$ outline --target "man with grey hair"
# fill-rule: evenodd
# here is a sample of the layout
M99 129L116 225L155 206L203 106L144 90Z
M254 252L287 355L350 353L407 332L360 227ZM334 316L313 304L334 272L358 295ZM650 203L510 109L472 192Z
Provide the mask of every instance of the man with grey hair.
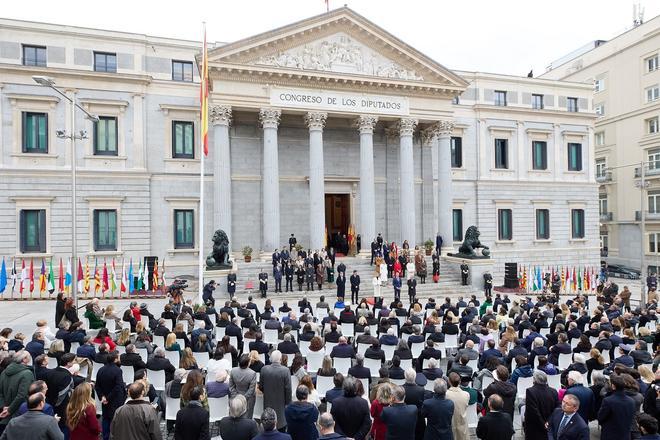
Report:
M427 424L424 436L425 439L445 438L451 438L452 434L452 427L451 425L454 412L454 403L450 400L446 399L447 385L444 379L439 378L434 381L433 387L434 391L433 396L424 400L421 410L421 415L426 418Z
M319 415L319 411L313 403L307 401L309 394L309 389L304 385L299 385L296 390L296 397L297 401L290 403L285 410L285 414L287 425L287 431L291 436L293 440L316 440L318 437L318 432L316 428L316 423Z
M401 386L393 386L392 393L393 402L389 406L384 408L381 414L381 419L387 428L387 439L411 439L415 438L415 432L418 414L418 408L414 405L409 405L405 403L406 393L405 389Z
M292 336L289 332L283 335L283 341L278 344L277 348L282 354L293 355L300 352L299 345L292 341Z
M263 433L254 438L253 440L292 440L290 435L282 432L278 432L277 429L278 419L276 411L270 407L266 407L263 412L261 416L261 422L263 430Z
M34 379L34 376L30 366L32 359L30 353L24 350L20 350L13 355L12 362L0 375L0 433L5 429L7 425L21 405L27 398L30 385Z
M579 400L579 410L578 412L585 422L588 423L591 412L595 404L595 400L593 392L590 388L584 386L584 379L582 374L575 370L569 371L567 380L568 386L566 390L566 395L575 395Z
M407 368L404 373L405 384L403 386L405 393L405 403L409 405L413 405L418 409L416 427L416 438L423 438L425 427L425 421L423 416L421 416L421 408L425 399L430 397L431 393L425 389L416 382L417 376L417 372L412 368ZM420 374L421 381L426 384L426 380L422 374Z
M575 395L569 394L565 394L561 404L561 408L556 408L548 421L548 429L547 440L588 440L590 436L589 428L587 424L577 413L580 408L580 400Z
M346 438L340 434L334 432L335 422L332 416L329 412L327 412L320 415L318 421L318 427L320 435L319 440L346 440Z
M365 327L364 329L364 333L356 337L356 343L359 344L366 344L371 345L375 342L378 342L378 339L374 336L372 336L370 331L370 327Z
M349 375L358 379L370 379L371 376L369 368L364 367L364 355L358 352L355 357L356 362L353 366L348 369L348 375Z
M220 436L225 439L249 440L255 437L259 434L258 426L254 419L245 417L244 416L247 411L247 401L244 396L240 394L229 400L228 415L220 420L219 425Z
M345 336L341 336L338 341L338 345L334 346L330 354L331 358L355 358L355 352L352 346L347 343L347 339Z
M120 355L120 362L122 366L132 366L135 372L139 371L138 370L147 368L146 364L141 357L139 353L136 353L135 345L132 343L126 346L126 352Z
M291 401L292 396L291 383L291 375L289 369L281 364L282 353L278 350L274 350L270 356L271 364L265 366L261 369L259 381L259 389L264 393L264 408L268 407L273 409L277 415L277 429L281 430L286 427L285 408Z
M171 363L165 356L165 350L161 347L157 347L154 352L153 357L148 360L146 364L149 370L158 371L165 371L166 382L173 380L174 373L176 369Z
M547 437L547 431L545 427L554 410L558 405L558 397L557 390L549 387L547 383L547 376L545 372L536 369L533 373L533 385L526 390L524 427L525 439L530 440Z

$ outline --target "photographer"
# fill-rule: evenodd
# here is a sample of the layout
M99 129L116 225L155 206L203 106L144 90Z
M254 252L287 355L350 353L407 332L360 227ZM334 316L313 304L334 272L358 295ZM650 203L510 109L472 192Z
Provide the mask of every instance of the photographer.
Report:
M203 289L203 293L202 297L204 304L212 306L214 309L215 305L215 300L213 296L213 293L216 288L216 282L213 280L210 281L205 285Z

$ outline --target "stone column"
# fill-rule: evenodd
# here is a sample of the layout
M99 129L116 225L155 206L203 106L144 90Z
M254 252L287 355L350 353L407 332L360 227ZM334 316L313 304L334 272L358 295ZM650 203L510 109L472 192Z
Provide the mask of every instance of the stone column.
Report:
M423 212L423 230L422 239L431 238L433 241L438 232L437 228L439 223L437 198L438 190L438 147L437 128L435 124L422 131L421 135L422 147L422 157L423 169L422 173L423 181L422 189L423 195L423 199L422 206L429 206L427 201L431 200L432 215L428 216L425 211L429 208L425 208Z
M229 132L229 128L232 116L230 106L222 105L212 105L209 109L209 115L213 128L213 147L212 151L213 157L213 227L221 229L225 231L229 239L230 247L233 245L232 232L231 189L231 162Z
M417 120L410 118L404 118L399 121L398 125L400 140L400 156L399 160L400 168L400 216L401 242L408 240L410 247L414 248L416 241L415 193L414 170L413 141L413 132L417 124Z
M376 237L375 218L375 195L374 172L373 147L373 131L378 119L376 116L361 115L357 120L357 124L360 134L360 226L358 232L362 238L362 254L370 254L370 249L366 244L370 243Z
M309 164L309 199L310 229L310 247L312 250L321 249L324 243L325 229L324 175L323 140L323 130L327 117L327 113L321 112L310 112L305 115L305 121L309 128L310 143Z
M281 244L280 239L280 216L278 152L278 142L277 131L282 110L269 108L264 108L260 110L260 120L262 124L264 133L263 140L263 163L262 184L263 206L263 233L262 250L267 253L272 252L275 248L279 248Z
M454 127L454 121L441 121L437 123L438 148L439 152L438 157L438 198L439 220L439 233L443 239L443 243L441 251L443 255L453 251L453 217L452 213L453 197L452 185L451 162L451 133Z

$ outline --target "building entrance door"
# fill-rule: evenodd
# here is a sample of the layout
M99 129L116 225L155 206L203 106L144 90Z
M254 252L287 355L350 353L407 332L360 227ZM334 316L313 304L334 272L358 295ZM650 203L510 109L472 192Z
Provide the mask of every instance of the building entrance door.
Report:
M345 255L348 253L348 244L347 239L350 222L350 194L325 194L325 218L327 237L327 242L329 247L333 247L337 253L341 253Z

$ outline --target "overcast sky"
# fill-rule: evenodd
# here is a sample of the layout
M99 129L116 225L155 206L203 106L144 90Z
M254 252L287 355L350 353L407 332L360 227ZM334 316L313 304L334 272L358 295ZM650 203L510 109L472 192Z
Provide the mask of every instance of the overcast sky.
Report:
M347 5L365 17L445 66L454 69L524 75L533 67L535 75L541 74L550 62L596 39L609 39L632 27L632 0L403 0L329 0L331 9ZM201 22L206 21L209 41L229 42L263 32L324 12L325 0L225 0L186 2L167 0L113 0L105 4L76 0L41 0L19 1L1 0L1 17L142 33L152 35L201 40ZM645 21L660 14L660 0L639 0L645 9Z

